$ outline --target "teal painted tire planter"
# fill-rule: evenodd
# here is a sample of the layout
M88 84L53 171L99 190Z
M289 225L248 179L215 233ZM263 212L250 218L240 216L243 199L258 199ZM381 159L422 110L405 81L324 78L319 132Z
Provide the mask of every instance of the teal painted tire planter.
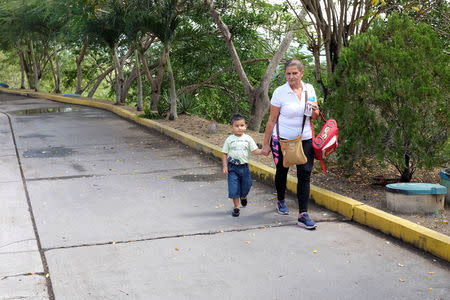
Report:
M445 196L447 192L447 188L444 186L439 184L423 183L397 183L386 185L386 200L388 209L396 212L407 213L432 213L444 209Z
M441 185L445 186L447 188L447 192L445 197L447 205L450 205L450 168L446 168L446 169L441 170L440 174L441 180Z
M63 94L62 95L62 96L75 98L79 98L80 96L79 94L65 93Z

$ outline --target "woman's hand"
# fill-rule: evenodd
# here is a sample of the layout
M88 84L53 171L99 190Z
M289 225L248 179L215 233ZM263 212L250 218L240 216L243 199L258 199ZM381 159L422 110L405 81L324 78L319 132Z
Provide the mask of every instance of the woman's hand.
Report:
M264 145L262 149L262 153L263 155L268 156L270 154L271 150L270 146L268 145Z
M308 105L310 105L312 110L311 120L312 119L316 119L318 118L320 114L320 110L318 106L317 102L309 102Z

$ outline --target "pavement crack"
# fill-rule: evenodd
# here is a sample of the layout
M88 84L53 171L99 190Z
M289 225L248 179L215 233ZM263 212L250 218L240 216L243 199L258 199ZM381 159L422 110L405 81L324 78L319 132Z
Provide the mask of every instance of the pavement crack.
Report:
M200 236L208 236L220 234L224 233L241 232L249 231L254 230L263 230L271 228L283 227L292 226L296 226L298 222L294 222L279 222L275 224L252 226L244 228L237 228L225 230L218 230L205 232L201 232L181 234L162 236L147 238L127 240L117 241L113 241L94 243L90 243L74 245L55 247L43 248L43 252L55 250L70 249L86 247L90 247L121 244L126 244L140 242L153 241L158 240L180 238ZM333 219L329 218L327 219L316 219L320 223L337 223L346 222L346 220Z
M2 245L0 245L0 248L2 248L12 245L17 244L28 241L34 241L37 239L33 238L29 238L31 239L27 239L16 241Z
M41 276L45 276L44 272L31 272L27 273L17 274L12 275L4 276L0 278L0 280L3 280L11 278L27 276L32 276L36 275Z
M42 264L44 268L44 272L48 274L48 267L47 260L43 251L41 242L34 214L33 208L30 197L25 176L22 161L20 156L12 120L11 116L9 114L2 112L8 119L12 139L17 160L19 167L21 177L29 212L30 217L33 229L36 239L37 245L41 258ZM47 289L49 300L54 300L55 298L52 285L52 280L48 277L46 277L46 281Z

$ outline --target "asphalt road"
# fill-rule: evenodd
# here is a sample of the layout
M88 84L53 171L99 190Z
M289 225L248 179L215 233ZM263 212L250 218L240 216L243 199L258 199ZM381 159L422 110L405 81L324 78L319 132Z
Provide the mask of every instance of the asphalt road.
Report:
M311 205L310 216L320 224L314 232L296 227L296 214L282 216L275 213L274 187L255 182L249 195L249 206L243 209L239 218L231 217L232 202L227 197L226 178L221 172L220 162L157 133L140 127L105 111L53 102L47 100L0 94L0 299L450 299L450 268L448 263L393 239L349 221L327 210ZM292 211L296 210L294 198L290 196L288 203Z

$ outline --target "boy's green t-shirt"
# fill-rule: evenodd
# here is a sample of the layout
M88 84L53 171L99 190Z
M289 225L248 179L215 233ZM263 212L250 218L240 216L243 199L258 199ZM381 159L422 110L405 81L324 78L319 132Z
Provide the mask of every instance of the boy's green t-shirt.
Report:
M258 147L252 137L246 134L239 137L233 134L228 137L223 145L222 152L227 154L228 156L239 160L242 165L249 162L250 153L259 148Z

